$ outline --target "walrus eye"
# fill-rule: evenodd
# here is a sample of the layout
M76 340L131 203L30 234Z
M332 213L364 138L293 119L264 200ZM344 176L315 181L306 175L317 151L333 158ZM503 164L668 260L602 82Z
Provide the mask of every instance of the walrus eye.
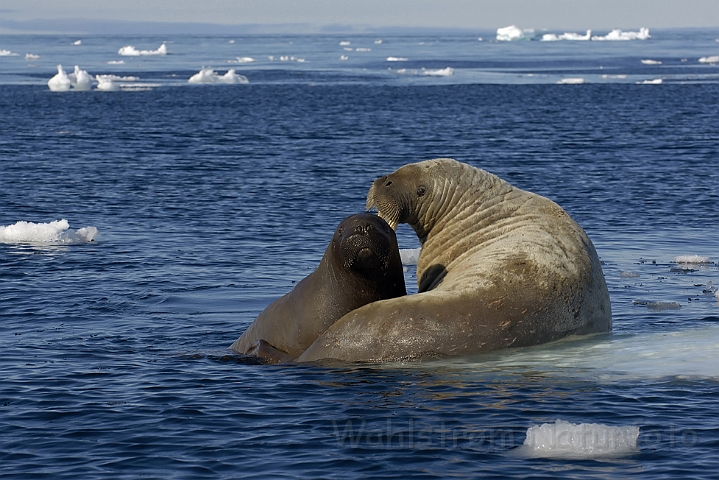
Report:
M420 197L424 196L426 192L426 188L424 185L420 185L417 189L417 195Z

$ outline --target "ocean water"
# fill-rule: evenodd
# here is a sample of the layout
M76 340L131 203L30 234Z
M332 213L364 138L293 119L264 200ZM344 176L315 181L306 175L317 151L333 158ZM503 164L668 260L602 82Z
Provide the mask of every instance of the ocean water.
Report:
M494 476L498 478L715 477L719 464L719 297L719 168L719 65L698 61L719 55L719 30L653 31L649 40L543 42L538 39L498 42L491 31L476 35L87 37L49 36L0 36L0 92L0 475L10 478L233 478L249 476L276 478L430 478ZM262 365L227 349L257 314L315 268L338 222L363 208L370 182L404 164L438 156L454 157L558 202L584 227L598 250L611 296L614 322L613 333L476 356L390 364ZM77 65L91 75L109 75L117 91L54 91L47 86L60 63L69 75ZM245 76L248 83L194 85L187 81L204 67ZM398 229L399 245L409 259L419 243L405 224ZM122 46L152 52L166 44L167 54L119 56ZM413 261L406 261L408 290L417 292Z

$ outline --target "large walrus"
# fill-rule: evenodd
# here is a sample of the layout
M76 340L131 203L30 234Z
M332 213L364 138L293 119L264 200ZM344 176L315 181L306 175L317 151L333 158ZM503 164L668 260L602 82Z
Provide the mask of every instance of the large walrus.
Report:
M368 304L351 312L333 324L297 360L339 359L345 361L388 361L433 356L455 356L544 343L575 334L586 334L611 331L611 310L608 292L595 248L581 227L561 208L549 199L517 188L487 172L451 159L434 159L404 166L374 182L368 193L367 208L376 207L380 216L394 228L400 223L408 223L415 231L422 247L417 266L418 294Z
M235 352L258 356L272 363L286 362L295 359L311 345L319 335L345 314L359 307L375 301L406 295L404 276L395 232L384 220L373 214L363 213L347 217L338 226L316 270L302 280L287 294L269 305L254 321L231 347Z

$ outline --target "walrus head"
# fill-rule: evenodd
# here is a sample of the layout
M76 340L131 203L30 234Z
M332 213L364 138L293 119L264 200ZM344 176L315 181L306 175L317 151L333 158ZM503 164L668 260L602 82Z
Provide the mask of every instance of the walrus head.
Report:
M351 269L370 274L385 272L389 268L397 243L395 232L384 220L373 214L364 213L350 216L341 222L336 231L338 249L344 266Z

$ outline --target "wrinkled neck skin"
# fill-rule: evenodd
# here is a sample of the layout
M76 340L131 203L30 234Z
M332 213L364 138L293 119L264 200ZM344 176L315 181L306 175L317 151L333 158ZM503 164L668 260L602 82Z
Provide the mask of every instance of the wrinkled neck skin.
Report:
M476 220L478 214L483 221L489 220L493 214L498 214L497 208L515 188L495 175L482 170L467 168L463 164L447 165L448 168L459 170L455 172L438 172L425 181L431 185L428 195L418 199L407 215L405 220L413 229L417 235L422 247L434 238L433 232L446 232L445 227L450 221L454 224L473 215ZM466 208L471 204L473 208ZM457 178L461 179L458 183Z

